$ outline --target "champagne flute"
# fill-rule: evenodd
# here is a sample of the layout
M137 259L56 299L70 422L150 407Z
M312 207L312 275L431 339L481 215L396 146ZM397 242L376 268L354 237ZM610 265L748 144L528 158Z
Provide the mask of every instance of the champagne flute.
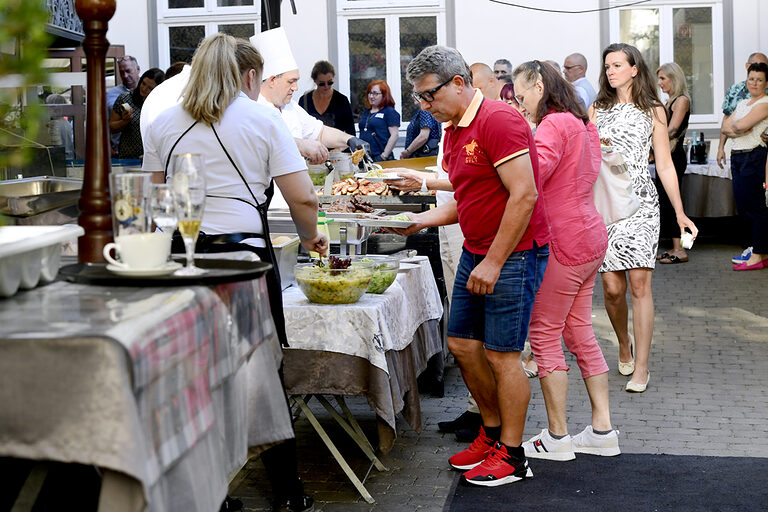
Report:
M176 272L176 275L189 276L199 275L207 272L194 265L194 248L199 232L204 210L206 189L203 171L203 155L182 154L173 156L173 164L172 187L175 200L178 228L184 241L186 257L186 266Z

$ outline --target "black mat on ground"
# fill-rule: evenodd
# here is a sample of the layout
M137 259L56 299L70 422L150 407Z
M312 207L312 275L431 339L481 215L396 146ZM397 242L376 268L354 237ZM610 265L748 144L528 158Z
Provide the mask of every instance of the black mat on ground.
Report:
M466 484L457 472L452 493L446 502L444 512L545 510L577 512L614 511L632 510L639 511L719 511L764 510L768 507L768 458L712 457L642 454L623 454L616 457L604 457L580 455L573 461L563 462L529 459L534 474L533 478L496 487L484 487Z

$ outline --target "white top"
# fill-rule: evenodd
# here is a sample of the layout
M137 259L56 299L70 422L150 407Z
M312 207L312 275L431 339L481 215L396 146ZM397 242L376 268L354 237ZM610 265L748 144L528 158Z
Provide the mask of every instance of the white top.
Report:
M159 114L182 101L182 93L189 80L191 72L191 66L185 65L180 73L166 80L154 88L146 98L141 109L140 124L141 138L145 138L146 129Z
M293 138L280 118L272 109L267 109L253 101L241 92L224 114L219 124L215 127L224 146L243 174L260 203L266 200L264 192L269 184L270 178L305 170L307 165L300 154ZM173 151L174 154L189 153L204 154L206 163L207 195L221 196L225 198L207 197L201 230L208 234L246 232L263 233L261 221L257 212L253 206L232 198L241 198L253 204L253 199L217 141L211 127L198 122L180 141ZM179 104L161 113L145 131L143 171L163 171L171 148L183 132L193 124L194 120Z
M739 137L733 138L733 144L730 150L750 150L760 146L767 146L762 141L760 136L768 127L768 118L766 118L756 124L751 131L746 134ZM738 103L733 114L733 119L736 120L743 118L750 112L755 105L768 102L768 95L757 100L751 105L747 105L751 98L744 99Z
M582 77L572 82L572 84L576 89L583 101L585 101L586 109L593 103L595 99L597 94L590 82L584 77Z
M260 93L258 103L278 112L287 125L291 134L294 138L314 140L318 140L323 127L322 121L311 116L301 107L296 103L292 101L280 109L276 107L268 100Z

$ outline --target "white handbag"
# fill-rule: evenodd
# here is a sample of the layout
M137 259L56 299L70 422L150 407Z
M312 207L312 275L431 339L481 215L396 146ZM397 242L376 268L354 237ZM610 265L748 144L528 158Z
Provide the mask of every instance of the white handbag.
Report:
M614 146L601 146L601 168L596 181L593 186L594 203L605 224L609 225L629 217L635 213L640 207L640 202L634 191L628 169L620 152Z

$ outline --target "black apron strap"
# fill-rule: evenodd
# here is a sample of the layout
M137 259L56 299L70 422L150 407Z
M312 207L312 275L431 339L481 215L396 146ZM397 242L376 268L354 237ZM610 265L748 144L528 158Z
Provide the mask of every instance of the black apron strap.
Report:
M165 165L165 177L167 182L169 164L175 148L181 140L197 123L197 120L192 125L183 132L174 143L171 148L168 154Z

